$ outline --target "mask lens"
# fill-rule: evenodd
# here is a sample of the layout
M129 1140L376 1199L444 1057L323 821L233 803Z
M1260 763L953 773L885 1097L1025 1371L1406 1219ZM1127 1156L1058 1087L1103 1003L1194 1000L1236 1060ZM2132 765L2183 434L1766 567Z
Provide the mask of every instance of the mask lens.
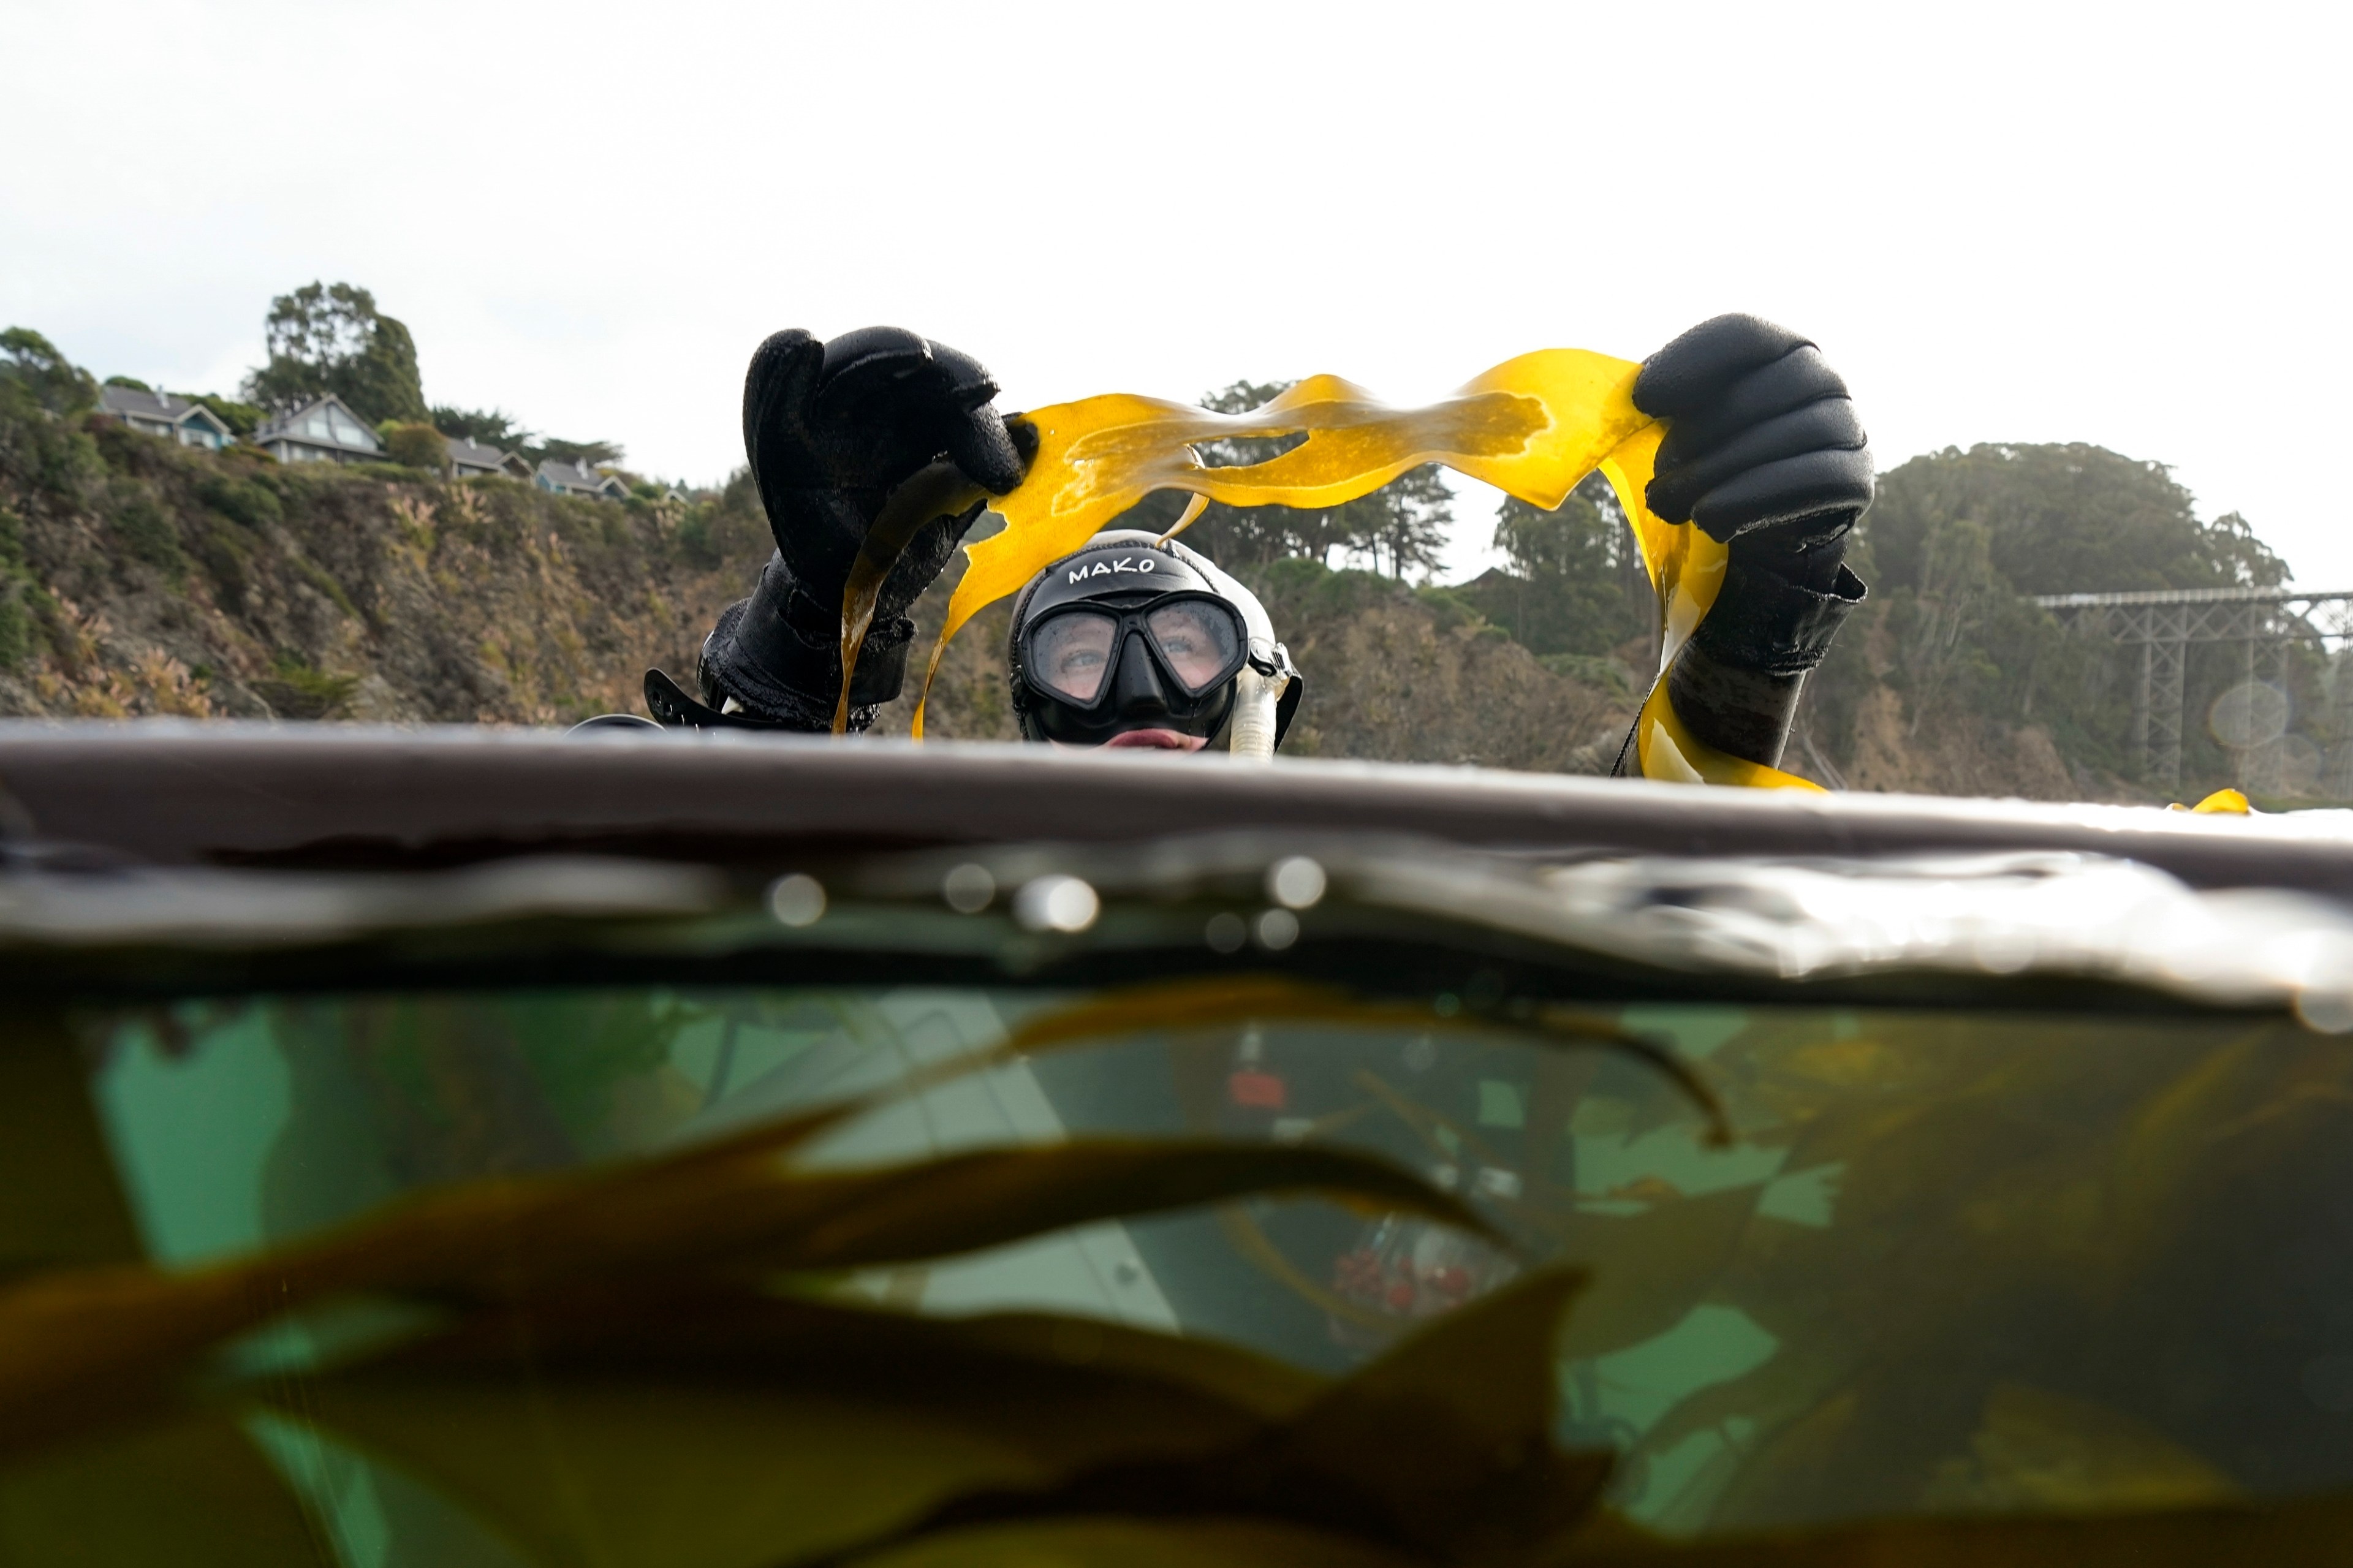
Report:
M1032 676L1045 687L1077 703L1091 703L1103 688L1117 630L1117 622L1112 617L1092 612L1074 612L1058 616L1039 626L1032 638Z
M1184 601L1156 608L1146 618L1154 640L1173 673L1196 696L1228 672L1239 648L1239 633L1231 616L1205 601Z

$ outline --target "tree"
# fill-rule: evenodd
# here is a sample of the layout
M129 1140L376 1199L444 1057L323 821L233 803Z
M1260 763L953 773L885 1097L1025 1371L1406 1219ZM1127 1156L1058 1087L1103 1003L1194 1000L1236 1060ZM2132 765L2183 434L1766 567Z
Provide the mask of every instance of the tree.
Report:
M2195 516L2193 498L2160 463L2131 459L2093 445L1980 445L1964 452L1953 447L1915 458L1883 477L1875 502L1858 529L1878 571L1873 588L1919 587L1939 530L1964 517L1985 527L1989 566L2010 589L2024 595L2275 584L2285 579L2285 566L2235 513L2204 524Z
M1417 574L1426 577L1437 568L1452 525L1451 495L1436 464L1416 468L1372 493L1348 502L1328 514L1345 553L1369 557L1374 570L1401 579Z
M97 403L98 384L89 373L71 363L47 338L28 328L16 327L0 333L0 380L19 385L53 416L68 416L89 410Z
M1540 656L1566 654L1601 657L1647 629L1656 604L1628 524L1606 482L1592 475L1550 512L1508 496L1498 511L1493 544L1510 563L1507 572L1492 572L1457 592L1524 646Z
M592 468L619 463L624 458L624 447L618 443L598 440L575 442L548 437L538 440L525 447L527 455L561 463L575 462Z
M520 426L512 416L501 410L470 410L449 405L434 405L430 411L430 423L444 435L506 451L520 451L537 439L534 434Z
M1877 500L1857 527L1850 558L1872 589L1869 605L1809 683L1805 703L1822 718L1816 733L1842 735L1875 686L1883 682L1902 696L1909 729L1916 734L1955 720L2043 726L2067 758L2123 775L2138 768L2133 725L2141 675L2141 650L2070 634L2031 598L2051 594L2277 585L2286 568L2236 513L2201 522L2191 497L2161 463L2136 460L2086 443L1955 447L1914 458L1880 478ZM2183 678L2191 714L2246 675L2241 648L2219 644L2189 647ZM2232 764L2201 725L2189 724L2183 736L2185 777L2225 783ZM2297 661L2288 682L2301 700L2313 677Z
M344 282L327 286L316 281L274 300L265 324L270 362L248 378L242 390L247 400L281 409L332 393L371 425L384 421L425 422L430 416L422 395L414 341L403 322L380 314L369 290Z
M625 454L618 440L563 440L522 428L508 412L489 407L453 407L446 403L433 404L433 428L441 433L526 457L531 461L556 461L560 464L588 464L592 469L620 462ZM1169 513L1172 521L1177 513Z
M520 426L513 416L501 410L470 410L450 405L436 405L431 411L430 423L445 436L473 440L480 444L521 455L533 461L547 459L562 463L578 462L592 468L618 464L624 458L625 449L620 443L603 440L575 441L540 436Z

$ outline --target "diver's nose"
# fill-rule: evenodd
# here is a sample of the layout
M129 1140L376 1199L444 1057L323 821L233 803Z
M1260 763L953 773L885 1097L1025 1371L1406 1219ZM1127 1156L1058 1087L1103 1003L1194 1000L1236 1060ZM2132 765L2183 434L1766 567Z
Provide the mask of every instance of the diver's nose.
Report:
M1144 714L1166 715L1170 710L1165 691L1160 683L1155 664L1141 635L1132 633L1124 639L1114 678L1112 710L1122 716Z

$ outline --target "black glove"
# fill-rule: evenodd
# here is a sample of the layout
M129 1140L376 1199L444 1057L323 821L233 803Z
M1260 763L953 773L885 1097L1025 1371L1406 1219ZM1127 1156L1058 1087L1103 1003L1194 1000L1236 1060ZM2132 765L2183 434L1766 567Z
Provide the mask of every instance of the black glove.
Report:
M1843 620L1864 596L1864 586L1843 563L1848 533L1873 497L1874 475L1865 436L1842 381L1809 341L1754 316L1720 316L1686 331L1644 363L1632 395L1640 411L1670 421L1644 500L1666 522L1692 522L1729 549L1726 574L1718 595L1666 678L1675 713L1699 740L1730 754L1778 766L1806 674L1820 662ZM1616 771L1631 772L1634 738L1630 734Z
M1775 675L1799 675L1820 662L1843 617L1863 595L1863 586L1843 564L1847 534L1873 497L1874 477L1866 437L1843 383L1808 340L1752 316L1725 314L1686 331L1644 363L1632 395L1640 411L1670 421L1645 498L1651 511L1669 522L1691 521L1732 550L1725 584L1693 641L1721 663Z
M874 707L899 695L913 627L904 610L940 574L985 503L971 498L973 486L1001 495L1018 485L1036 438L1025 425L1014 435L990 404L999 389L978 361L901 329L877 326L820 342L800 329L776 333L759 347L747 372L744 407L744 439L751 468L777 548L752 597L723 613L702 651L702 682L706 701L799 730L829 728L839 689L841 597L862 545L891 499L939 509L916 532L882 585L852 682L853 728L871 723Z

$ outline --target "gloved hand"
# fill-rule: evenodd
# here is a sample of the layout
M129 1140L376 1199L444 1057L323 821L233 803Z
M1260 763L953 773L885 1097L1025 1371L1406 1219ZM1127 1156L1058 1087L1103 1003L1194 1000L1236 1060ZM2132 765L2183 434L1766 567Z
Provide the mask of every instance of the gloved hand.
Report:
M1810 341L1755 317L1734 314L1714 318L1678 337L1643 363L1632 395L1640 411L1670 421L1646 497L1651 510L1669 522L1692 521L1721 543L1767 530L1786 548L1797 550L1844 534L1873 498L1874 478L1865 435L1843 383Z
M1843 563L1848 534L1873 497L1875 478L1865 436L1842 381L1808 340L1753 316L1717 316L1683 334L1645 362L1632 394L1639 410L1668 421L1645 499L1651 511L1668 522L1692 522L1730 549L1725 581L1668 677L1674 711L1698 738L1726 752L1773 766L1781 756L1805 673L1819 664L1845 617L1864 596L1864 586Z
M715 708L732 697L744 711L803 729L829 722L839 682L841 598L860 548L893 493L922 473L925 487L910 487L907 494L958 495L958 505L919 528L883 584L853 681L852 702L867 711L897 694L913 631L904 610L938 576L982 508L961 480L1001 495L1018 484L1034 447L1035 433L1017 421L1013 431L990 404L999 388L977 360L901 329L875 326L821 342L799 329L775 333L754 353L744 385L744 425L747 455L777 549L752 599L725 612L703 651L704 699Z
M1726 581L1694 643L1725 663L1778 675L1799 674L1818 664L1843 616L1863 595L1863 586L1843 564L1847 534L1873 497L1874 477L1865 435L1841 380L1808 340L1753 316L1717 316L1685 332L1645 362L1632 394L1638 409L1670 421L1645 498L1652 512L1671 522L1691 521L1731 549Z
M821 344L799 329L776 333L760 346L747 374L744 409L744 447L780 552L804 591L837 605L860 548L892 490L943 454L972 481L998 495L1018 486L1026 466L992 403L999 388L977 360L901 329L879 326L852 331ZM902 611L944 564L952 541L916 585L888 612Z

